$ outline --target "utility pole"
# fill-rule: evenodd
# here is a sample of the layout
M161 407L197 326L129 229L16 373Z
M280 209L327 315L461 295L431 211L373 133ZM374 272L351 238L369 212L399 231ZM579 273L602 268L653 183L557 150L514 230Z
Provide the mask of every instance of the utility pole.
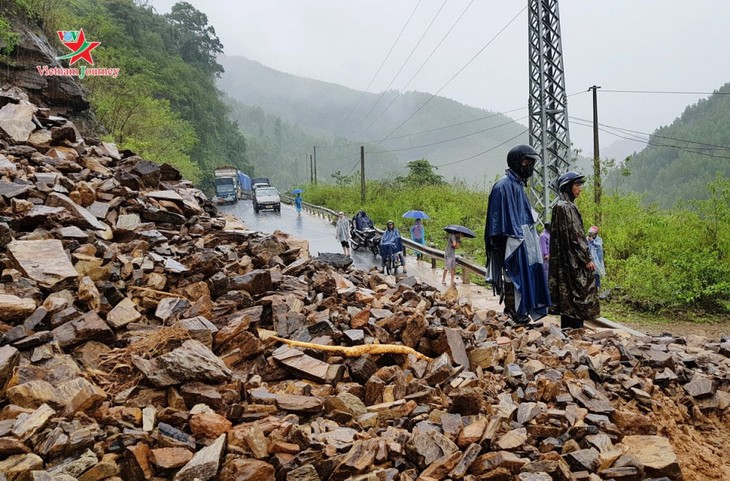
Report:
M366 198L365 170L365 159L364 146L361 146L360 153L360 174L361 180L361 203L364 205Z
M317 182L317 169L316 150L316 146L314 146L313 149L313 153L314 173L314 183L316 186Z
M310 183L314 184L314 173L313 162L313 158L312 154L309 154L310 168Z
M597 94L597 89L602 87L594 85L588 89L593 91L593 121L594 165L594 193L595 211L594 220L596 225L600 226L602 220L601 197L602 190L601 181L601 173L599 147L598 113Z

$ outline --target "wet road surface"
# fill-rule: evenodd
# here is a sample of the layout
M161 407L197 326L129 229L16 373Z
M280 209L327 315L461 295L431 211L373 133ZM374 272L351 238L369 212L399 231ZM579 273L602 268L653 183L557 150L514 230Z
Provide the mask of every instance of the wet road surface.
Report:
M335 225L325 218L319 217L302 210L300 217L292 205L281 204L281 213L267 210L254 213L251 200L242 200L236 204L219 206L219 210L223 213L236 216L245 224L246 228L265 233L272 233L279 230L308 241L310 245L310 254L315 257L321 252L342 253L342 248L335 238ZM491 289L473 284L462 284L462 280L457 269L456 284L459 295L470 298L475 308L496 310L501 313L502 307L498 303L498 299L492 295ZM446 287L441 284L442 268L432 269L430 261L417 261L410 251L406 258L406 267L409 275L414 275L424 281L444 291ZM382 267L380 255L374 260L372 252L362 250L352 251L352 257L356 268L368 270L374 267Z

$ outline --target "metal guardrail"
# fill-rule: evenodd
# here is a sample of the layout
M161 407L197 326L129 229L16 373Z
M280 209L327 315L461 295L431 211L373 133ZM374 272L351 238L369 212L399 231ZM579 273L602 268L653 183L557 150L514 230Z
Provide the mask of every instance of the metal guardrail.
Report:
M436 260L443 261L445 255L444 251L417 243L407 238L401 238L404 246L413 250L420 252L431 259L431 265L434 270L436 267ZM456 262L462 269L463 284L470 284L469 272L473 273L482 277L486 277L486 267L478 265L457 255ZM600 327L622 330L634 336L642 337L647 335L605 318L601 317L590 322ZM328 208L312 204L306 202L302 202L303 208L313 214L321 216L333 221L337 218L338 212ZM281 200L286 203L293 204L294 197L286 195L282 195ZM382 230L376 228L377 231L382 234Z
M417 243L410 239L402 237L402 241L405 249L406 247L419 252L423 254L431 259L431 267L435 269L437 260L443 261L445 257L444 251ZM456 260L456 264L462 268L462 277L465 284L470 284L469 273L473 273L484 278L486 275L486 267L478 265L457 255ZM332 221L337 218L338 212L328 208L312 204L306 202L302 202L303 209ZM286 195L281 196L282 201L290 204L293 203L293 197ZM375 228L375 230L382 234L382 230Z

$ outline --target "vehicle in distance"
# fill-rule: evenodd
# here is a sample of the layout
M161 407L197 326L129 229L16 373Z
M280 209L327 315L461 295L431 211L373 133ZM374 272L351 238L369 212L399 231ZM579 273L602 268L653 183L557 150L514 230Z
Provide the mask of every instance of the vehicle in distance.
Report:
M253 190L253 208L255 213L257 213L263 209L272 209L277 212L280 212L281 208L281 204L279 192L276 188L269 186L262 186Z
M254 190L260 187L265 186L270 186L270 179L268 178L253 178L251 179L252 189Z
M235 203L237 202L240 195L240 188L238 180L237 169L231 166L221 166L216 168L214 172L215 190L216 199L218 204Z

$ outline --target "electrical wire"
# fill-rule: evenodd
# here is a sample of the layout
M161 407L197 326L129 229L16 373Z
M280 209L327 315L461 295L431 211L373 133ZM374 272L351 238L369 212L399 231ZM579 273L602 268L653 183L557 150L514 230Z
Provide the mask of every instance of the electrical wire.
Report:
M730 156L715 155L706 152L697 148L686 147L675 145L661 143L653 141L650 139L644 139L636 136L630 137L609 130L599 125L599 130L609 134L626 140L639 141L644 142L649 145L657 147L664 147L678 150L689 153L696 154L708 157L730 160ZM592 123L579 121L578 119L573 119L573 123L577 125L586 127L593 128Z
M523 116L523 117L500 124L467 134L443 140L421 145L404 148L387 150L377 151L377 153L386 153L404 151L410 150L437 145L461 139L489 131L503 126L512 124L518 121L523 120L529 116ZM368 152L371 153L376 153L374 152Z
M599 126L610 128L620 131L639 134L663 139L667 140L671 140L679 142L683 142L705 146L709 150L713 149L716 150L730 150L730 146L724 146L682 139L675 138L652 133L648 133L634 130L617 127L605 124L599 122ZM592 123L592 120L577 118L579 117L571 117L571 118L585 122Z
M428 62L446 39L474 2L476 0L472 0L461 13L438 43L433 49L425 60L412 76L400 90L403 91L408 87ZM399 95L395 95L391 101L386 107L365 129L360 135L364 135L391 107L399 97Z
M626 93L649 94L671 94L694 95L730 95L730 92L710 92L688 91L663 91L641 90L628 90L606 89L601 89L600 92L617 93Z
M477 154L452 162L442 164L434 165L434 167L441 167L448 166L460 163L488 153L498 148L519 137L528 132L529 129L526 129L521 132L512 138L508 139L501 143L496 145L491 148Z
M429 24L401 66L388 85L383 91L378 98L365 115L360 121L355 128L357 130L362 123L370 114L374 110L376 106L388 91L405 66L411 58L442 11L446 4L447 0L444 0L441 6L434 16ZM363 135L373 124L373 122L359 135ZM390 104L384 109L387 110Z
M366 88L362 91L360 96L355 104L343 121L340 124L333 135L337 136L337 134L345 123L351 116L363 98L365 94L370 87L390 56L405 30L410 23L415 13L423 0L419 0L403 27L384 58L375 74L374 74Z
M380 143L392 135L411 119L435 97L447 86L490 45L527 9L527 4L506 24L468 61L440 88L433 94L414 112L397 126L387 135L376 143Z

